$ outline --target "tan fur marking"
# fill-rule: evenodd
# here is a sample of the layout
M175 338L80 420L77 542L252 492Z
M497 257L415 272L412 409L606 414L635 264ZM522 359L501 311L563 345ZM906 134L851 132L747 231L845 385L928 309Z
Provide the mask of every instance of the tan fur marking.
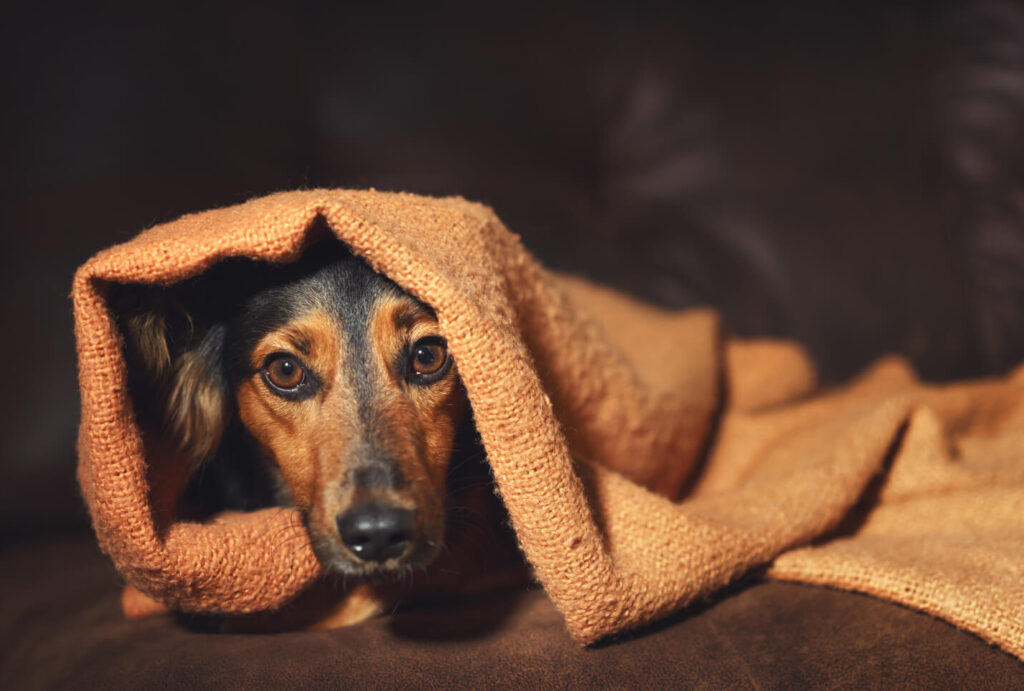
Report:
M338 441L347 438L345 425L332 426L323 402L333 396L339 385L338 374L343 346L335 321L326 312L315 310L265 336L254 348L250 362L253 374L241 384L236 392L241 418L252 434L276 462L297 504L306 509L313 507L325 478L322 458L338 452ZM315 397L302 401L293 401L282 398L269 390L260 373L261 365L268 356L277 352L293 354L322 384ZM324 434L324 427L333 427L335 435ZM308 349L308 354L301 352L300 344Z
M457 424L465 412L464 400L454 365L440 381L422 387L405 382L404 360L399 370L395 371L395 362L419 339L441 335L440 327L433 315L409 297L399 294L391 294L379 302L371 317L370 331L379 370L382 374L377 392L387 403L379 407L392 449L392 457L398 461L401 474L408 480L408 492L418 507L417 518L421 532L439 543L443 533L443 505L440 499L444 495L446 472L452 449L451 445Z

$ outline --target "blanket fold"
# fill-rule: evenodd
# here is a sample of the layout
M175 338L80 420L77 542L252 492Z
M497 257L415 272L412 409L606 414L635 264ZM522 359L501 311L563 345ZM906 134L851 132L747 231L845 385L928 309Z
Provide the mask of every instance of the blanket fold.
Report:
M189 611L249 612L281 606L316 578L320 571L296 512L282 508L227 516L200 525L169 514L185 461L139 431L128 394L120 337L106 302L112 283L172 284L197 275L230 256L284 263L298 258L318 220L374 267L435 309L462 377L493 474L524 554L576 638L583 643L654 620L764 565L770 577L862 591L936 614L1024 659L1024 368L1005 379L939 387L920 384L905 362L887 358L843 388L817 394L814 367L798 347L779 341L723 341L712 311L669 312L541 267L487 207L462 200L369 191L314 190L282 193L160 225L93 257L75 275L73 293L82 403L78 476L101 545L134 588L166 606Z

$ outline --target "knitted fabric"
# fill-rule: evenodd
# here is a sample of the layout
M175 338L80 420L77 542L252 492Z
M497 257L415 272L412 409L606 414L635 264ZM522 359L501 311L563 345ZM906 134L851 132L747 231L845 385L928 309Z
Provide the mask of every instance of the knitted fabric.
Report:
M711 311L668 312L542 268L486 207L463 200L366 191L311 190L276 194L240 205L182 217L98 254L76 272L73 293L82 401L78 476L100 543L132 586L165 605L187 611L248 612L276 608L294 596L321 573L296 511L277 508L192 524L167 513L179 491L186 461L158 441L142 439L127 391L122 341L105 301L111 282L171 284L199 274L229 256L285 263L299 257L317 218L374 267L434 308L459 368L498 489L510 515L520 546L574 637L583 643L659 618L763 565L769 577L861 591L918 608L948 620L1024 659L1024 369L1003 380L937 387L921 384L900 360L884 360L846 387L816 395L814 368L799 348L779 341L722 342Z

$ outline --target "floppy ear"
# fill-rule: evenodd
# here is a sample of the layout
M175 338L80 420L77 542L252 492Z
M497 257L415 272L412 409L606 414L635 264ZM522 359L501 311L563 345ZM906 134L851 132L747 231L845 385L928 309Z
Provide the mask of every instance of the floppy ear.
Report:
M126 285L119 301L119 319L125 339L125 353L128 366L130 390L141 422L160 428L197 464L210 458L217 450L228 422L229 398L223 362L225 327L223 323L196 319L168 289Z

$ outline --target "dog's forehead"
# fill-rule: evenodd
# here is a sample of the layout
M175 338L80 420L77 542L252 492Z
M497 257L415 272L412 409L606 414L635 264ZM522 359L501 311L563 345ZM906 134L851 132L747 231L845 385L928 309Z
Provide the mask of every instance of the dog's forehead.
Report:
M309 303L306 309L317 308L335 318L349 330L367 323L376 309L386 298L405 295L394 283L374 271L362 261L353 257L332 264L315 273L303 284L291 286L291 291L303 294Z
M298 267L287 267L255 290L242 304L238 317L239 331L247 336L259 337L282 327L314 311L323 312L348 329L364 324L377 305L388 296L403 294L393 282L374 271L360 259L349 255L335 259L327 264L303 271Z
M369 331L369 322L383 302L406 295L392 281L377 273L365 262L349 253L332 250L328 257L306 256L296 264L269 268L254 278L247 296L238 306L228 325L227 353L231 370L236 377L246 377L251 364L250 355L267 336L317 313L327 318L349 349L364 350Z

